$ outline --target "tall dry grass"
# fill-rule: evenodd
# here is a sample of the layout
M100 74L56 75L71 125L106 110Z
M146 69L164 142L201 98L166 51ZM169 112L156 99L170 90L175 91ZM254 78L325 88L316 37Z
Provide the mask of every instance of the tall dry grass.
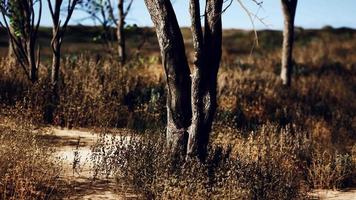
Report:
M255 199L270 198L286 198L294 195L304 197L309 188L331 188L344 187L355 184L355 144L356 96L356 57L353 53L356 49L355 32L348 30L306 30L298 29L295 51L295 69L291 88L282 88L278 77L280 65L280 33L272 31L262 32L260 46L251 53L252 40L250 38L251 33L232 30L224 32L224 54L219 76L218 90L219 109L214 123L209 162L205 165L188 163L174 173L170 172L169 158L160 137L140 139L147 136L134 137L135 144L119 152L111 159L110 155L99 155L98 173L114 173L118 177L127 177L127 181L144 190L150 196L158 198L168 198L170 194L193 196L200 198L242 197ZM165 85L157 49L150 43L142 50L148 54L134 56L125 67L120 66L115 58L92 53L68 55L62 62L60 103L55 113L55 125L74 127L80 126L127 127L142 132L149 130L155 132L164 128L165 120ZM45 112L52 105L48 103L48 63L44 62L41 67L39 83L32 85L26 80L20 68L2 59L0 63L0 94L1 111L9 109L19 111L23 118L37 124L42 124ZM213 165L215 157L226 158ZM226 152L227 146L231 146L231 153ZM126 165L127 172L121 172ZM114 145L112 152L119 147Z
M33 133L33 128L25 122L21 122L21 124L6 126L0 124L0 199L7 200L49 199L55 196L60 189L58 187L61 168L61 163L52 156L53 151L41 143L38 138L38 133ZM5 121L1 120L1 124Z

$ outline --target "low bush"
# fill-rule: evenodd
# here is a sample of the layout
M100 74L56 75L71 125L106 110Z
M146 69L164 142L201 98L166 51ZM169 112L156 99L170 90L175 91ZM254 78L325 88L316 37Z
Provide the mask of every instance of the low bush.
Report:
M114 174L119 185L133 185L138 192L142 191L146 197L154 199L173 199L177 198L186 199L302 199L307 197L308 185L304 178L307 168L306 160L310 159L310 141L302 136L293 136L288 132L269 127L252 134L247 138L240 138L236 146L221 146L215 145L210 147L209 156L204 164L194 160L185 161L185 159L172 158L170 154L165 147L164 137L160 134L153 134L118 136L110 139L104 136L102 140L93 147L93 159L96 164L94 168L97 176Z
M16 130L12 130L11 127L0 126L0 198L5 200L10 199L16 200L39 199L48 199L54 195L58 188L57 187L59 181L60 165L59 161L55 159L51 156L51 150L41 144L36 138L36 133L33 133L32 129L25 127L28 125L22 126L17 126Z

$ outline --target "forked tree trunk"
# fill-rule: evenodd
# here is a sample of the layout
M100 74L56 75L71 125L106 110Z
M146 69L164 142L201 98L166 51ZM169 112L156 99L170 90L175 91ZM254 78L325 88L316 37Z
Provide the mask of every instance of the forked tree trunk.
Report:
M47 0L51 16L53 22L52 33L52 38L51 42L52 54L51 79L51 89L48 101L50 103L47 106L45 114L45 119L47 123L53 123L53 118L54 112L58 105L60 100L59 89L60 70L61 60L61 47L63 40L64 34L68 25L68 23L79 0L68 1L64 7L66 8L67 14L63 24L61 24L61 13L63 2L62 0L57 0L54 2Z
M124 29L125 21L124 4L124 0L119 0L118 7L118 13L119 17L117 25L117 30L118 48L118 52L121 65L125 64L126 60L126 56L125 41L125 34Z
M192 122L189 135L188 148L188 155L193 156L197 155L200 160L204 160L206 156L208 143L214 117L217 105L216 93L217 85L217 76L221 58L222 34L221 14L222 10L223 0L208 0L206 4L205 13L204 37L200 23L199 0L191 0L190 7L191 7L192 25L192 29L195 52L195 71L192 77Z
M221 18L221 11L223 0L207 0L206 4L205 31L204 35L200 23L199 0L191 0L192 29L195 52L195 70L191 81L189 67L185 52L184 41L172 6L170 1L156 0L145 0L145 2L155 26L158 39L160 46L163 64L167 79L167 142L168 146L174 154L187 155L190 157L197 157L203 161L206 155L208 142L214 116L216 109L216 95L217 75L221 57L221 39L222 35Z
M280 76L282 80L283 85L290 86L291 84L292 73L293 67L293 58L292 54L293 52L294 34L294 22L297 4L297 0L281 0L284 18L283 42L281 72Z

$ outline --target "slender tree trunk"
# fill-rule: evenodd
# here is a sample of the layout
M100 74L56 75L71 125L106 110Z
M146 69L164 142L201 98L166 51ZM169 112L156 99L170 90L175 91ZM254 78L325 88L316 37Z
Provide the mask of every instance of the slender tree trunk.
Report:
M52 42L52 46L53 50L52 57L51 76L50 93L48 97L48 103L45 109L45 113L44 120L49 124L53 123L54 119L54 113L56 109L59 104L59 81L60 61L60 45L58 41L57 40L53 40Z
M11 42L11 39L9 39L8 50L8 58L12 61L14 59L15 55L14 48Z
M283 11L284 17L283 43L282 55L282 59L281 72L280 76L282 80L283 85L285 85L289 87L291 85L291 81L293 66L293 59L292 52L293 54L294 32L294 22L297 3L297 0L281 0L282 4Z
M61 48L59 43L58 41L54 41L54 48L52 60L51 75L51 80L52 94L53 102L56 106L58 104L59 96L59 82L60 64L60 48Z
M122 65L125 64L126 60L126 56L125 41L125 34L124 29L125 21L124 4L124 0L119 0L118 7L119 17L117 25L117 31L118 47L118 51L120 62Z
M48 98L49 102L49 104L46 109L45 115L45 119L47 123L53 123L54 117L54 113L59 103L59 82L60 66L61 62L60 58L61 54L61 37L60 35L61 33L58 26L59 22L58 20L59 18L59 12L58 10L55 14L54 19L54 24L52 32L53 37L51 42L52 52L52 58L51 75L50 94ZM57 9L61 8L59 6L55 8Z
M33 84L34 83L38 80L38 73L36 59L35 47L34 43L30 39L27 45L28 60L30 68L30 78Z

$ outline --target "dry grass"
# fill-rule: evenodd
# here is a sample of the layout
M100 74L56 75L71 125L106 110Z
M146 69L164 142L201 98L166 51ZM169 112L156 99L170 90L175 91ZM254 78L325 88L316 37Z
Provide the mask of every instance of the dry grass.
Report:
M172 172L172 162L163 146L163 140L158 132L162 134L165 122L165 101L164 78L153 34L149 38L140 55L132 57L125 67L120 66L113 56L106 57L97 53L97 46L86 54L72 54L63 59L60 104L55 113L55 125L71 127L127 127L141 132L148 131L154 136L134 136L129 146L120 147L120 142L108 145L116 155L98 153L96 158L98 162L97 174L115 174L120 180L124 177L131 183L151 197L160 198L175 198L171 195L179 195L199 198L286 199L293 196L303 198L310 188L335 188L349 186L355 184L355 149L356 91L356 56L350 52L356 52L356 32L348 30L306 30L298 29L295 52L295 72L291 89L281 88L278 76L280 65L280 33L271 31L261 32L260 47L250 54L252 38L251 33L232 30L224 32L224 54L218 82L219 107L214 126L209 159L206 164L198 165L194 162L186 164ZM20 111L23 120L42 125L46 110L54 105L48 104L48 64L43 61L39 83L32 85L27 81L19 68L2 59L0 63L0 93L1 115L5 110ZM190 37L188 31L184 30L184 37ZM192 44L188 44L188 51ZM214 163L217 155L218 161Z
M0 125L0 198L5 200L10 199L16 200L39 199L48 199L54 195L58 189L57 185L59 182L58 178L60 173L60 162L52 158L52 151L46 147L37 140L37 134L33 132L33 128L23 123L14 127L8 127Z

